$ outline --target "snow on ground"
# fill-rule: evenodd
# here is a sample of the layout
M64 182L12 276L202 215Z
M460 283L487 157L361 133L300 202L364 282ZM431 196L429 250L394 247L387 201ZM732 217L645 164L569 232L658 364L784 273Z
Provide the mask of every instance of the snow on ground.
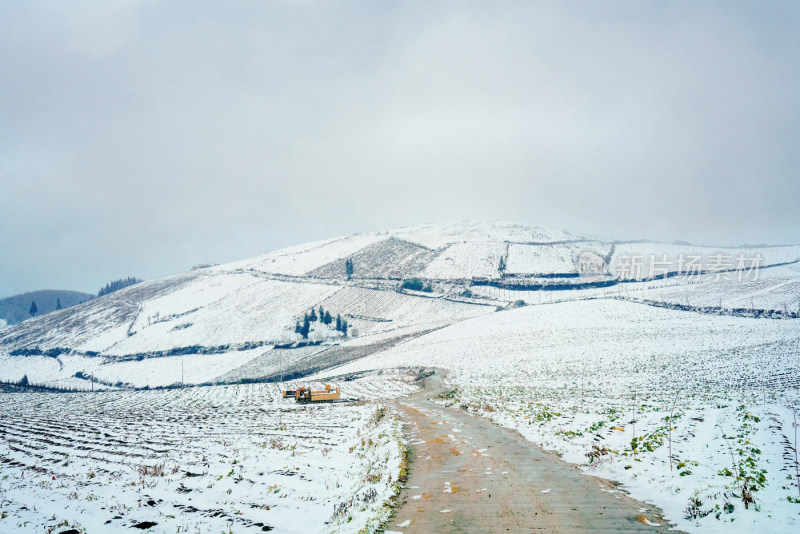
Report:
M476 305L439 298L429 298L390 291L384 291L358 287L346 287L320 303L323 307L333 313L339 310L346 311L346 319L358 329L360 335L398 329L416 324L425 324L456 320L494 312L494 307Z
M231 263L215 267L214 270L223 272L240 269L254 269L269 273L275 273L299 276L307 273L330 262L353 254L367 246L387 239L386 235L368 234L356 234L349 236L282 249L251 259Z
M218 354L192 354L123 361L106 361L102 358L73 355L61 355L57 358L41 356L15 357L0 353L0 381L18 383L25 375L31 384L56 388L64 388L87 391L126 388L157 388L183 384L192 385L222 382L232 383L242 380L251 380L275 375L300 360L310 358L330 347L324 346L309 346L292 350L264 348ZM393 374L388 373L381 377L381 384ZM386 393L379 398L389 398L392 394ZM86 378L75 378L77 373ZM91 376L96 381L92 385Z
M499 274L498 269L501 257L505 255L507 246L504 242L490 241L483 242L455 243L450 245L430 263L420 275L425 278L440 279L468 279L476 277L496 278Z
M377 332L420 324L432 323L441 321L462 319L493 312L495 308L451 301L446 299L419 297L393 291L381 291L359 287L346 287L321 303L326 310L346 310L347 318L356 319L369 323L368 331ZM368 333L363 328L361 333Z
M295 320L311 307L321 304L334 315L340 314L350 323L351 333L364 337L339 339L340 333L314 322L310 340L333 338L329 341L356 346L439 327L460 319L493 312L495 307L456 302L441 298L422 298L395 292L321 284L304 284L264 279L246 274L224 274L205 281L202 276L183 284L180 289L143 302L131 322L113 328L72 348L82 351L98 351L102 356L89 356L69 352L52 357L42 356L9 356L9 350L0 350L0 380L17 381L26 375L31 384L89 389L92 382L75 378L76 373L99 380L97 387L115 384L158 387L181 383L192 384L268 376L290 366L299 358L310 354L282 350L270 351L274 340L299 340L293 329ZM192 349L171 355L168 351L182 347ZM148 351L163 351L148 356ZM46 349L48 344L36 345Z
M255 351L258 355L239 366L229 370L213 379L214 382L236 382L242 380L251 380L278 375L296 363L308 358L314 358L314 355L328 349L328 345L312 345L293 349L276 349Z
M721 273L618 284L612 287L562 291L523 291L468 285L472 277L498 278L501 256L509 274L573 272L578 254L589 249L604 257L612 245L548 229L515 223L441 223L333 239L288 248L251 259L142 283L72 308L32 319L0 332L0 381L27 378L32 383L88 390L92 383L81 376L94 375L99 389L119 383L150 387L267 376L315 355L319 347L271 350L274 343L299 340L293 326L310 308L319 306L348 320L354 339L320 328L310 334L314 341L340 342L328 364L344 361L406 334L433 332L323 373L332 376L383 368L383 374L346 382L345 394L361 399L407 394L414 387L390 368L423 366L447 368L454 391L445 399L509 426L598 475L620 480L635 496L656 503L684 530L723 531L732 527L776 531L795 529L797 483L791 476L794 445L791 408L798 407L800 323L796 320L751 319L671 310L630 302L640 300L704 307L766 309L795 312L800 308L800 263L759 269L757 279L732 283ZM353 441L352 432L390 436L392 432L367 428L368 407L331 406L311 412L276 401L276 385L158 392L110 391L109 396L37 394L3 395L6 421L14 421L16 436L0 444L4 481L0 476L0 497L22 502L22 491L35 491L35 505L3 519L50 527L42 511L68 510L57 520L79 521L78 511L119 513L112 525L140 517L168 530L199 519L219 531L236 518L259 519L265 512L278 525L293 526L273 511L307 502L312 525L322 525L333 516L332 506L359 492L351 475L337 487L330 485L337 468L351 473L369 457L396 445ZM759 257L766 266L800 260L800 246L737 249L654 243L616 244L610 271L616 274L624 257L640 256L643 276L652 274L649 261L701 255L704 269L715 255ZM319 476L295 476L283 485L295 492L270 493L274 471L259 472L251 462L289 464L299 457L311 464L301 464L301 474L320 467ZM253 448L240 419L255 424L259 432L294 432L296 448ZM153 477L150 470L159 461L189 462L202 476L202 487L191 486L196 477L176 473ZM432 279L434 294L397 293L398 279L412 272ZM248 471L238 483L229 481L240 471L216 474L234 456ZM366 503L366 513L376 512L386 486L380 477L375 502ZM746 480L756 502L745 510L741 485ZM534 305L493 314L497 308L520 300ZM217 354L164 355L192 347ZM131 436L142 430L151 443L144 450ZM344 260L355 258L353 280L346 280ZM40 439L29 421L56 435ZM77 435L75 447L61 438L65 431ZM69 350L102 352L100 358L76 354ZM250 486L258 497L246 500L242 488ZM62 354L31 355L57 346ZM40 467L58 477L49 486ZM94 469L88 454L97 454L101 467ZM343 522L349 513L337 515L329 526ZM367 456L343 454L353 446ZM668 468L671 427L673 470ZM458 297L469 287L476 299ZM206 462L193 457L208 449ZM30 355L9 356L20 347ZM365 524L358 513L351 525ZM353 500L348 510L363 506Z
M287 248L255 258L138 284L71 309L43 315L2 331L0 343L11 348L64 348L118 355L170 350L177 347L233 345L258 342L272 343L296 340L294 324L309 308L329 299L341 314L349 314L361 335L428 321L457 320L480 311L466 303L433 302L394 294L398 281L383 278L390 272L400 279L410 272L434 279L435 290L454 297L469 289L477 296L508 302L520 300L539 303L606 295L612 290L634 292L646 286L649 292L631 297L677 303L690 297L693 288L672 286L672 279L632 286L574 291L512 291L482 286L468 287L471 278L498 278L501 258L505 258L507 274L573 272L578 254L589 249L604 257L612 249L609 243L578 238L563 232L532 226L493 222L487 223L465 222L427 225L384 232L361 234ZM747 306L794 311L800 304L796 298L800 271L780 267L763 270L757 285L706 284L697 289L697 305ZM611 270L614 274L623 256L642 255L642 276L650 275L648 258L666 254L674 262L679 254L702 254L706 260L717 251L732 255L761 256L765 265L800 259L800 246L725 249L656 243L616 244ZM346 280L344 260L356 257L354 280ZM382 292L353 287L357 284L374 285ZM563 284L563 280L549 277L544 281ZM681 282L694 287L696 279Z
M697 257L696 264L705 270L725 267L735 269L739 266L740 256L745 269L751 265L751 260L758 259L761 266L766 266L797 261L800 257L800 245L764 247L758 246L743 248L700 246L650 242L620 244L616 246L610 265L610 272L615 273L623 272L622 278L643 278L664 273L664 269L671 272L688 269L689 261ZM627 262L627 266L622 268L620 262ZM678 267L681 257L683 260L682 267ZM669 267L659 262L668 261ZM633 263L638 264L637 268L632 268Z
M574 236L560 230L505 222L464 222L426 224L394 230L352 235L285 248L250 259L213 267L208 271L215 272L255 269L263 272L298 276L306 274L327 264L356 254L363 249L387 240L393 237L431 249L437 249L456 245L451 252L456 260L465 256L473 258L476 265L485 263L490 264L495 274L499 259L492 261L496 246L505 247L505 242L534 243L547 243L566 240L576 240ZM463 248L457 246L461 244L477 245L492 243L485 258L476 258L475 246ZM445 271L443 276L430 276L436 278L461 278L448 272L451 268L446 261L432 267L433 272ZM483 275L467 272L466 277ZM463 266L453 266L458 270L463 271Z
M717 379L733 381L749 379L724 368L745 355L756 357L794 350L794 343L800 332L796 321L710 316L658 308L615 300L591 300L520 308L467 320L431 333L344 367L361 369L375 366L383 368L412 365L442 366L451 370L450 379L457 381L478 381L483 385L502 383L508 366L513 366L527 378L547 380L545 387L562 388L564 371L581 372L589 362L593 370L585 376L587 387L612 392L626 391L632 384L609 377L608 372L623 372L633 377L636 387L651 388L686 382L685 372L704 362L720 362ZM777 369L786 369L787 363L771 358L767 361ZM750 360L751 365L760 369L766 362Z
M557 241L577 239L565 231L555 229L500 221L462 221L449 223L431 223L394 230L387 233L399 238L416 243L434 249L442 247L452 243L497 241L520 242L526 243L531 242L547 243Z
M450 320L417 324L371 334L363 335L351 339L341 345L348 347L357 347L375 344L390 341L398 337L403 337L416 335L420 335L426 332L448 326L454 322Z
M592 252L603 258L610 253L612 246L608 243L593 241L551 245L538 245L510 244L508 250L508 257L506 261L506 272L510 274L549 273L576 273L576 261L583 252Z
M573 387L572 394L559 395L542 393L537 387L459 387L444 402L490 418L501 425L517 429L526 439L562 454L565 460L582 466L586 473L622 482L622 487L635 497L659 506L680 529L689 532L788 532L800 527L798 483L794 474L793 409L800 405L797 389L774 394L768 390L734 391L717 390L707 394L680 390L675 395L639 392L625 396L580 395ZM755 502L746 509L742 500L742 485L745 477ZM670 445L672 449L672 470L670 466Z
M794 451L792 409L800 409L800 327L797 320L771 320L708 315L664 309L618 300L593 300L528 307L467 320L330 371L332 375L367 369L425 366L445 368L454 390L443 402L450 402L516 429L533 442L560 453L592 474L621 481L634 497L655 503L683 530L701 532L729 532L733 525L738 529L783 532L800 526L798 480L792 479ZM745 478L756 503L745 510L741 487ZM669 468L670 427L674 469ZM594 450L596 458L586 456Z
M550 304L554 303L617 295L622 291L618 285L609 287L583 289L550 291L540 290L528 290L508 289L485 285L477 285L469 288L474 297L494 301L501 305L505 305L519 301L529 304ZM543 283L553 283L554 279L541 279Z
M515 290L490 286L474 286L469 288L474 296L506 304L522 300L528 304L547 304L593 298L618 297L636 300L661 302L698 307L711 307L729 310L736 308L772 310L797 313L800 309L800 262L792 264L759 269L757 276L740 280L736 273L720 274L719 278L714 274L689 275L637 282L629 281L607 287L552 291L540 290ZM542 283L552 283L562 279L541 279Z
M421 368L413 369L395 370L397 369L378 370L359 374L357 380L350 377L342 384L342 396L348 398L386 400L408 395L418 389L419 385L417 379ZM294 387L301 384L306 385L308 381L300 380L291 383ZM315 381L310 384L324 384L326 381Z
M800 312L800 263L760 269L756 278L739 280L733 275L728 276L700 275L670 278L647 283L626 284L608 292L615 292L629 298L657 301L683 305L729 309L739 308L773 310L784 312Z
M127 305L117 302L126 299L125 290L91 302L67 317L70 327L60 327L56 317L45 316L21 324L17 331L32 330L22 335L22 345L42 348L63 347L80 351L93 351L108 355L125 355L195 346L215 347L260 342L298 341L301 337L294 333L295 322L311 308L341 289L337 285L267 279L247 273L226 273L213 276L193 275L168 291L163 291L151 296L145 289L132 286L131 291L146 293ZM128 310L121 312L123 304Z
M374 531L390 511L384 504L397 490L397 481L405 464L398 420L388 408L374 403L306 406L280 398L278 385L249 385L153 391L58 394L52 393L0 393L2 439L0 449L0 532L116 531L135 527L152 532L258 532L272 528L280 532L343 532Z
M336 286L308 283L297 283L263 279L244 274L223 274L208 280L200 280L161 297L144 302L126 335L112 345L100 346L95 340L79 346L79 350L93 350L109 354L132 354L192 345L215 346L265 340L293 339L295 322L304 312L340 289Z
M213 381L218 377L244 365L265 353L276 354L267 347L257 349L227 352L220 354L191 354L119 361L107 360L103 358L64 354L54 358L43 356L31 356L23 357L0 354L0 380L16 382L26 375L31 384L65 388L89 389L93 386L88 378L75 381L76 372L88 377L93 375L96 382L95 389L103 389L104 385L119 383L135 387L161 387L177 384L199 384Z

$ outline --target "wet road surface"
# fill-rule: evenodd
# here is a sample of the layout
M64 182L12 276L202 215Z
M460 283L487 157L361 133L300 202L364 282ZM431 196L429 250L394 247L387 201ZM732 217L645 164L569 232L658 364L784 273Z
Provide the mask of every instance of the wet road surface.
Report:
M387 532L420 533L443 532L581 532L603 533L636 532L666 532L669 526L656 508L632 499L606 481L582 474L578 469L528 442L515 431L499 427L485 418L471 415L457 408L445 408L427 400L445 390L440 373L426 379L425 389L413 395L394 402L400 414L410 451L408 480L398 499L394 517L386 526Z

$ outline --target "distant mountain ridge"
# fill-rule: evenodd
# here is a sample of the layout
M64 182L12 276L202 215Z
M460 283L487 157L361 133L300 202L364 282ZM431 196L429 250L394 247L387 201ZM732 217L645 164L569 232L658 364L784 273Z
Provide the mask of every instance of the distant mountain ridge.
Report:
M20 294L0 299L0 319L5 320L8 325L14 325L32 317L29 313L32 301L36 303L37 310L36 317L56 310L59 299L63 310L94 298L92 294L68 290L40 290Z

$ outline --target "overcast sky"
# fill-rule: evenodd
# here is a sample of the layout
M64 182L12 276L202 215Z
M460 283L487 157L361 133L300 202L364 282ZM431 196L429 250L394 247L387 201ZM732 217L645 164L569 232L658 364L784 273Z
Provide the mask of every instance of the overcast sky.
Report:
M94 292L107 281L129 275L151 278L183 271L200 262L223 262L314 239L435 221L498 218L620 238L680 239L709 244L797 243L800 233L800 2L596 2L398 2L0 1L0 296L49 287Z

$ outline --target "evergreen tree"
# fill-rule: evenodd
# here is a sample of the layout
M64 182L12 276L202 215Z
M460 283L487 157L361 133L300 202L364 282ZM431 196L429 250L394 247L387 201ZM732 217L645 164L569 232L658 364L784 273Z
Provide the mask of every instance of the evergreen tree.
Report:
M324 322L324 310L322 306L320 304L318 314L320 322Z
M299 333L303 330L301 330L301 326L299 321L296 321L295 333Z
M317 320L317 316L315 310L312 308L309 318L311 322L316 322Z
M346 258L345 266L347 278L349 280L354 272L352 259L348 258L347 260Z
M32 301L31 308L30 306L29 312L32 317L36 315L38 312L38 308L35 302L36 301Z
M342 322L341 317L338 313L337 315L336 320L336 331L341 331L342 326Z
M326 311L323 320L324 324L329 325L332 323L332 317L329 312L330 311Z
M506 270L506 266L505 259L502 255L500 258L498 269L500 272L504 272Z
M56 309L57 310L61 310L62 308L62 306L60 302L60 298L57 298Z
M346 320L343 320L342 323L342 328L341 330L344 336L347 336L348 326L348 324Z
M302 327L300 333L304 339L307 339L310 331L310 321L308 315L306 315L305 319L304 317L304 322Z
M29 384L29 380L26 374L23 377L18 383L19 386L28 386Z

